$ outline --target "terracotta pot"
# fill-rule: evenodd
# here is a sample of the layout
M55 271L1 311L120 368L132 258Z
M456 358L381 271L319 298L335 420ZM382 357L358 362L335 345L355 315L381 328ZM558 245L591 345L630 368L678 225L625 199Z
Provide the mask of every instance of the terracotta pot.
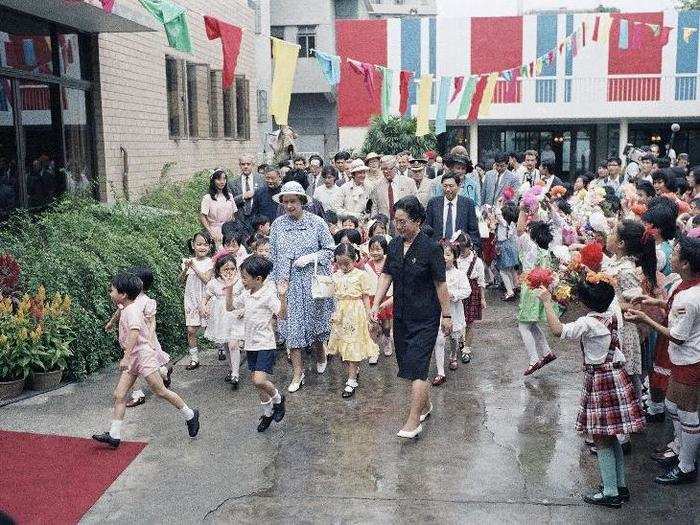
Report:
M17 397L21 394L24 388L25 383L25 379L17 379L19 380L7 381L0 381L0 400L9 399Z
M63 368L48 372L32 372L29 377L28 388L39 391L49 390L54 388L60 384L62 378Z

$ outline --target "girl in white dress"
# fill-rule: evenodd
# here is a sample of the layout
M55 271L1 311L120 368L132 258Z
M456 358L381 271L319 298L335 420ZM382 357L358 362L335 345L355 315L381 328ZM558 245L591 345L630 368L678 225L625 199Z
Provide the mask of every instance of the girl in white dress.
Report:
M199 367L199 357L197 345L197 335L201 328L205 328L207 323L203 315L205 286L213 276L213 262L211 256L213 252L214 245L211 237L206 229L196 233L189 243L189 248L194 257L183 259L180 279L185 282L184 303L188 343L190 358L190 363L186 366L186 370L193 370Z

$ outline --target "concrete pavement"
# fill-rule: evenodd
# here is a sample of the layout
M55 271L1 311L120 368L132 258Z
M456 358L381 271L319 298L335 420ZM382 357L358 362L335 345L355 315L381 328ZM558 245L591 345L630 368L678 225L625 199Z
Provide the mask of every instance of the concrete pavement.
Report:
M128 410L123 432L124 439L150 443L85 516L84 523L197 523L203 521L221 523L401 523L405 522L484 523L658 522L672 518L676 523L694 523L693 509L700 508L698 485L673 488L657 486L651 479L661 471L647 454L669 429L654 424L645 435L633 437L633 454L627 457L627 474L633 500L618 511L585 506L579 495L600 483L595 461L573 429L581 381L580 352L576 346L552 341L561 358L526 380L521 376L527 360L517 332L514 303L503 304L494 295L489 297L488 320L478 324L474 362L448 374L447 384L431 390L435 410L419 440L406 443L395 436L405 416L407 384L396 378L395 358L381 358L378 367L363 366L358 391L350 402L339 397L346 377L341 362L334 360L324 375L318 377L307 355L307 384L297 393L288 395L287 417L263 434L257 434L258 399L247 377L235 393L223 383L225 368L210 352L199 371L187 372L178 364L172 387L202 413L200 438L190 441L180 415L173 408L150 397L146 405ZM117 378L114 370L76 384L0 409L0 429L83 436L108 429L111 392ZM280 357L274 379L285 388L291 376L289 365Z

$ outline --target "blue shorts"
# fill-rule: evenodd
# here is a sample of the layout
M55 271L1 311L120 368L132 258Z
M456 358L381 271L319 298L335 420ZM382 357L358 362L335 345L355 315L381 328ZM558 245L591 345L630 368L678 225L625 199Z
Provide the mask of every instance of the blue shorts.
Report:
M276 350L262 350L258 351L246 351L249 371L254 372L258 371L267 373L268 374L272 374L276 356Z

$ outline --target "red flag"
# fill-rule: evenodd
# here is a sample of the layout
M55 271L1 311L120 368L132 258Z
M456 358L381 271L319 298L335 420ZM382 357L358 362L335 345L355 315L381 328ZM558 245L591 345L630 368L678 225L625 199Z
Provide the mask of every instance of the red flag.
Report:
M534 61L529 63L529 74L530 78L534 77L534 65L535 65Z
M101 0L101 3L104 11L111 14L114 6L115 0Z
M399 111L401 115L405 114L408 108L409 86L413 73L409 71L405 71L401 70L400 73L400 98Z
M594 26L592 37L592 41L598 41L599 37L600 21L600 16L596 16Z
M462 89L464 81L464 76L456 76L453 81L454 85L454 92L451 98L450 103L453 103Z
M221 37L223 58L223 88L227 89L233 86L235 70L240 49L242 37L242 31L240 27L234 26L209 16L204 16L206 32L209 41Z
M582 47L585 47L586 45L586 21L582 22Z
M659 37L660 42L659 42L661 46L665 46L668 42L669 38L669 34L672 28L670 27L664 27L661 29L661 33Z
M477 120L479 109L484 93L485 88L487 83L487 76L483 75L479 78L476 86L474 94L472 98L469 113L467 119L469 122L473 122Z

